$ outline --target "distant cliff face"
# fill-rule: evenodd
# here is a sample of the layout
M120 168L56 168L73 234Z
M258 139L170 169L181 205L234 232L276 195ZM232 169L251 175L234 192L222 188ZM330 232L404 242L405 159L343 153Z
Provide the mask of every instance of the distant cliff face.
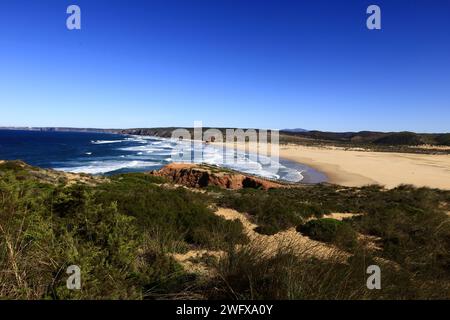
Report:
M175 183L195 188L199 187L216 186L228 189L234 189L251 188L268 190L266 189L286 187L285 185L271 181L230 171L220 169L209 166L192 164L184 164L174 163L166 166L161 169L150 172L151 175L164 177Z

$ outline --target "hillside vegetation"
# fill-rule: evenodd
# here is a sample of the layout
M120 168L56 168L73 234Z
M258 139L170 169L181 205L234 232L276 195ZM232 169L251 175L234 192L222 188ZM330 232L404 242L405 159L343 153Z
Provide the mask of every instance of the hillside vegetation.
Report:
M319 185L266 190L254 189L226 190L215 187L190 189L144 173L123 174L103 179L81 176L67 178L63 174L31 167L21 162L0 162L0 298L11 299L168 299L177 298L210 299L450 299L450 191L404 186L389 190L376 186L361 188L346 188L330 185ZM258 226L257 232L270 235L293 228L303 235L324 243L338 254L323 259L314 254L314 248L280 247L268 256L246 236L241 220L226 220L214 213L218 206L234 209L244 213ZM381 265L382 273L382 290L367 290L365 270L371 264ZM66 289L66 267L77 264L82 269L82 290ZM205 266L209 273L199 273L193 268L188 268L174 256L192 251L210 253L189 262ZM323 216L335 212L351 212L359 214L339 222Z

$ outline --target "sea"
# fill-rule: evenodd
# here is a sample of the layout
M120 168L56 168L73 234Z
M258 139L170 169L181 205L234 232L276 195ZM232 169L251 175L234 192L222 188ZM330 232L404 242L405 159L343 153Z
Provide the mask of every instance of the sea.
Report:
M21 160L31 165L46 168L75 173L84 173L96 175L108 175L131 172L143 172L162 168L163 166L175 161L202 163L235 170L244 173L271 179L297 183L318 183L327 181L326 175L308 166L280 158L275 164L274 159L250 154L240 151L234 150L230 153L215 144L193 143L189 141L180 141L158 137L144 136L134 136L105 133L83 132L44 131L22 130L0 130L0 160ZM232 153L232 160L227 156Z

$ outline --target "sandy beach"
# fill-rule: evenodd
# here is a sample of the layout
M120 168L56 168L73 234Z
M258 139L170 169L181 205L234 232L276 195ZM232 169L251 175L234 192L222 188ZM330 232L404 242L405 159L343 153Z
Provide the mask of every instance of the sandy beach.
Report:
M336 147L315 147L296 145L280 145L280 157L307 165L327 175L329 182L345 186L362 186L370 184L379 184L391 189L401 184L411 184L419 187L423 186L450 190L450 155L439 155L404 153L376 152L370 151L348 150ZM257 152L257 144L235 144L241 150L245 149L251 152ZM226 147L232 147L232 143L227 143Z

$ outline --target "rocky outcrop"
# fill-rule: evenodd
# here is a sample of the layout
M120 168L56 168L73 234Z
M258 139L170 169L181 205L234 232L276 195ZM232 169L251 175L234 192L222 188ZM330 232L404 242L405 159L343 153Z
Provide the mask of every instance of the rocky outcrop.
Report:
M285 187L283 184L251 176L246 175L232 171L211 166L204 165L171 163L159 170L151 171L151 175L164 177L175 183L194 188L212 186L217 186L228 189L256 188L265 189Z

